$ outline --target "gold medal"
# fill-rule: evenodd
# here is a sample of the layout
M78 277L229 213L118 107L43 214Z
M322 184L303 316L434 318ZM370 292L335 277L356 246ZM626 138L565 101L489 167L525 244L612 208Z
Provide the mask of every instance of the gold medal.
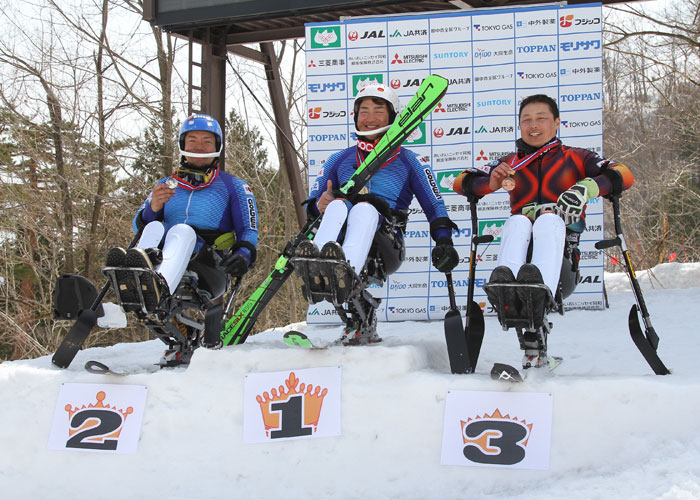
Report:
M505 191L510 191L514 189L515 187L515 181L513 177L512 178L512 174L516 173L512 170L510 170L506 178L503 179L501 188L502 187Z

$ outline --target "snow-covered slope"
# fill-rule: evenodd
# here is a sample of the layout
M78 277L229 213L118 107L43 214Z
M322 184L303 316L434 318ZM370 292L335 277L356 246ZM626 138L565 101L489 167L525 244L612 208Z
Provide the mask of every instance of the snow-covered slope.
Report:
M605 274L611 308L604 311L573 311L550 318L556 323L550 339L550 352L566 359L553 375L530 378L525 384L508 385L490 380L488 372L495 361L518 365L521 355L513 332L502 332L494 318L487 318L486 335L476 375L450 375L442 322L379 323L384 342L375 346L307 351L286 347L280 338L287 327L255 335L246 344L215 351L198 350L189 367L147 373L150 365L159 359L163 345L157 341L81 351L68 370L54 369L48 357L0 364L0 489L4 498L94 498L255 499L259 498L390 499L529 498L604 499L608 498L682 500L700 497L700 369L700 335L695 314L700 304L700 265L672 263L639 274L652 321L660 337L659 355L674 373L655 377L629 338L626 315L634 301L624 274ZM545 392L553 394L553 419L550 470L542 471L440 466L440 456L445 398L448 390ZM257 444L243 444L243 384L245 374L326 366L342 366L342 434L338 437ZM61 385L69 382L147 385L148 399L137 453L126 455L100 454L46 449L56 399ZM141 372L127 377L90 375L81 368L88 359L98 359L116 368ZM305 332L320 343L339 337L339 327L308 327Z

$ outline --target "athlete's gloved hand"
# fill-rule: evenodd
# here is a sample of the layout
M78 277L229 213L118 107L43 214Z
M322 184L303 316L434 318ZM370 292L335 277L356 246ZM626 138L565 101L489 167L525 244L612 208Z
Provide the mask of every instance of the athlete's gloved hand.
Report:
M450 272L451 270L455 268L459 261L459 256L450 238L441 238L433 249L432 252L432 262L435 268L444 273Z
M556 211L562 218L567 226L568 225L578 222L582 215L585 205L589 200L597 197L599 193L599 188L596 182L590 178L585 178L575 184L570 188L559 196L556 207Z
M233 277L237 278L242 276L248 272L249 268L248 264L246 260L242 255L238 254L230 254L222 260L220 266L229 274Z

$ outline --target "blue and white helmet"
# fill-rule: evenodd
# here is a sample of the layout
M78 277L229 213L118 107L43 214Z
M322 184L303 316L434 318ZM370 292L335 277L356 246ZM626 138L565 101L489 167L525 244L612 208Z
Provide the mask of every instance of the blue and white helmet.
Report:
M223 142L223 136L221 128L216 119L209 115L205 114L193 114L186 119L180 127L178 145L181 156L187 156L201 158L215 158L220 156ZM215 146L218 151L211 153L192 153L184 151L185 143L185 135L189 132L199 130L213 133L216 137L216 141Z

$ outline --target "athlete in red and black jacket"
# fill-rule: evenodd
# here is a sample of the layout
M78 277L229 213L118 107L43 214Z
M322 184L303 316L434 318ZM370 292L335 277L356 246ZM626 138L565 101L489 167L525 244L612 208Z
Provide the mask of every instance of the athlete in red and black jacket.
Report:
M552 294L544 293L535 305L536 326L541 326L546 310L554 307L571 293L577 284L578 272L578 243L580 234L585 228L584 213L587 202L594 198L618 193L631 187L634 181L631 171L624 165L606 160L586 149L564 146L556 136L560 123L557 103L547 95L539 94L528 97L522 101L519 112L521 136L516 143L517 151L487 165L485 171L466 170L457 177L453 188L458 194L481 197L502 188L510 191L511 216L503 227L497 265L489 279L489 284L517 283L527 285L544 283ZM490 287L486 287L487 295L496 310L504 327L509 327L509 319L524 317L521 308L532 288L524 287L500 287L502 293L496 295ZM524 360L523 365L541 362L533 359Z

